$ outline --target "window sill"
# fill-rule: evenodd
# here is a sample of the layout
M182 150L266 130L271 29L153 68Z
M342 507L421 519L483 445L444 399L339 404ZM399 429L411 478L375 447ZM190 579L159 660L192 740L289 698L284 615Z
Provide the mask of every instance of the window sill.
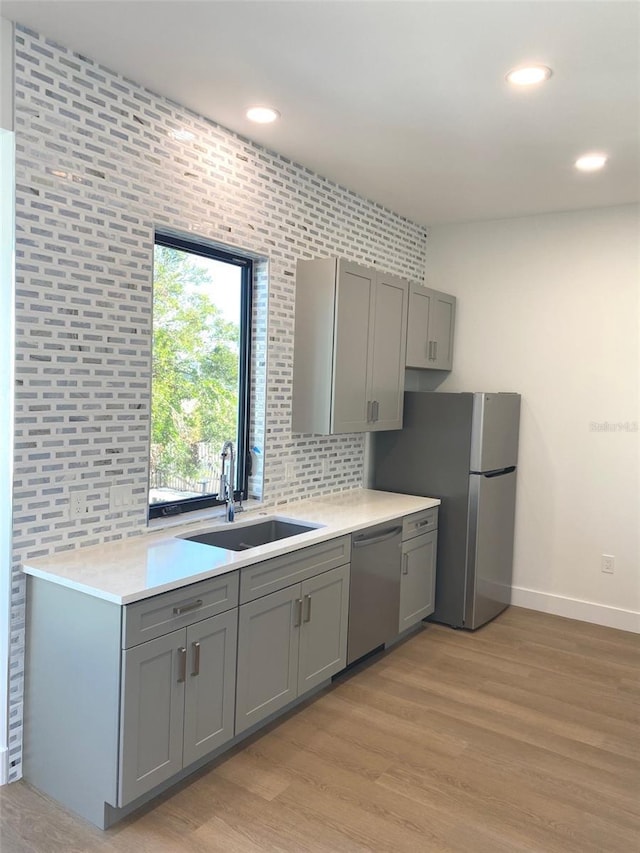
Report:
M225 507L220 505L188 513L184 513L172 516L166 518L160 517L148 520L147 527L149 532L154 532L162 529L188 525L194 523L210 520L223 521L225 513ZM248 499L242 503L243 508L241 514L239 511L239 503L235 505L236 518L241 518L247 513L260 509L263 505L261 501L254 499Z

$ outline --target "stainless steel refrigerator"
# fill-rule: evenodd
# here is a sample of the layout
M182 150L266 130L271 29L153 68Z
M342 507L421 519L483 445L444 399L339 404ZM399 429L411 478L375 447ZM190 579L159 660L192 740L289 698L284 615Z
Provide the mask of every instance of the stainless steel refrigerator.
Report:
M511 596L520 396L514 393L466 393L410 392L405 394L403 430L375 433L371 453L371 482L375 489L442 498L439 514L435 612L429 619L456 627L476 629L494 617L509 605Z

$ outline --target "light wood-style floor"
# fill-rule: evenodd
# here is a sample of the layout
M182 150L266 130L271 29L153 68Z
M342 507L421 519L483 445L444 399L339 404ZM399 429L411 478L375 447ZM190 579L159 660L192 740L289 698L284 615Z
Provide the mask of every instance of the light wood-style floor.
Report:
M474 635L434 625L340 678L325 692L163 798L104 834L69 814L22 782L0 789L0 853L100 851L107 853L254 853L258 851L412 851L464 851L470 853L512 851L626 853L640 850L640 636L516 608L511 608Z

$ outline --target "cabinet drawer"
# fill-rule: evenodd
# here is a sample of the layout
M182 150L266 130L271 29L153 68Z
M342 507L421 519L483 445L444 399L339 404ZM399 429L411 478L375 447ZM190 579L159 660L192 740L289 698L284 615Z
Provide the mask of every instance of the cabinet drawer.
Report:
M238 602L239 579L237 570L223 575L193 584L125 606L122 633L122 648L128 648L207 618L237 606Z
M403 540L409 539L415 536L430 532L438 527L438 508L435 507L430 509L409 515L403 519Z
M240 570L240 603L243 604L301 581L320 573L350 562L351 536L343 536L249 566Z

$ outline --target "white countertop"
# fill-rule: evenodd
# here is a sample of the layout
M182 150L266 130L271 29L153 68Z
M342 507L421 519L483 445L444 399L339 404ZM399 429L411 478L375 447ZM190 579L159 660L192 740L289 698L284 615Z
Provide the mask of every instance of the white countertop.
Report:
M78 549L53 556L28 561L23 567L25 573L122 605L136 601L320 542L439 505L441 500L363 489L357 489L325 497L297 502L267 511L259 510L242 514L232 525L236 527L259 520L264 516L323 525L311 531L244 551L232 551L186 540L178 537L229 526L227 522L214 520L202 521L140 535L122 541Z

